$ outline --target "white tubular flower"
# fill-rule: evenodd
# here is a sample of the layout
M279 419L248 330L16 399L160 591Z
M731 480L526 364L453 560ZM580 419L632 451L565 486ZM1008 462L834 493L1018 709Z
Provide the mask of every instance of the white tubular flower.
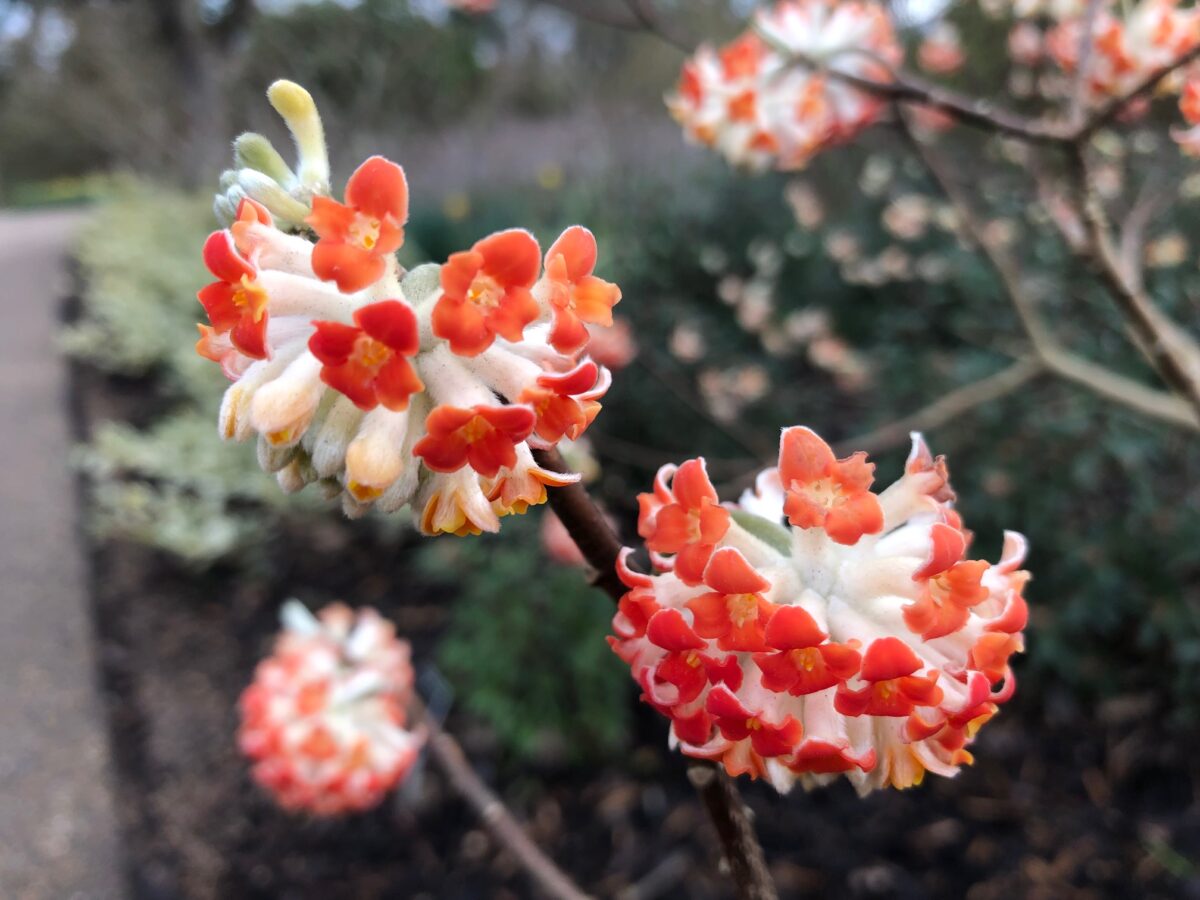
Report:
M950 777L973 759L966 746L1016 688L1007 660L1023 648L1025 540L1014 532L1007 532L1002 560L995 564L965 558L971 536L955 511L944 459L933 457L918 434L903 477L878 495L870 491L874 467L861 452L839 461L825 442L806 427L784 430L778 467L765 471L738 504L722 506L699 458L661 470L652 493L640 495L639 529L658 574L644 576L626 566L627 549L617 568L629 590L621 602L610 641L644 691L643 699L671 719L671 743L687 755L720 761L730 774L767 778L779 791L824 784L844 773L862 794L886 785L902 788L920 783L926 771Z
M546 489L578 480L537 466L531 451L579 438L597 415L611 380L608 371L583 355L595 329L610 328L620 289L594 275L598 249L592 233L579 225L567 229L544 255L528 231L514 229L490 235L441 265L426 265L405 273L396 260L408 214L408 185L402 168L381 157L371 157L349 178L343 203L316 192L303 219L318 239L287 233L264 203L249 194L238 201L232 226L209 236L203 259L216 279L197 295L211 322L200 327L199 353L219 363L232 382L221 407L219 429L225 439L243 440L258 434L260 463L289 492L319 481L354 516L374 505L387 512L412 504L414 520L429 534L496 531L502 517L545 501ZM271 97L296 133L304 160L297 184L318 185L325 161L314 149L321 132L307 93L275 84ZM286 166L257 141L242 139L238 153L278 178L287 176Z
M253 776L284 808L325 816L360 811L374 807L409 773L424 739L406 728L406 707L412 695L413 678L409 645L396 638L394 627L371 608L355 612L340 603L327 607L316 617L297 601L289 601L280 612L284 627L271 655L258 665L254 680L240 698L241 724L238 739L241 750L253 761Z

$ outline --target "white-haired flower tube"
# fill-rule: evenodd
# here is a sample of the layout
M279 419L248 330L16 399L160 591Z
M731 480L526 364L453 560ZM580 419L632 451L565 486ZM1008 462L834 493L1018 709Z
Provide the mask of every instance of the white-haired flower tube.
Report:
M879 3L854 0L787 0L757 14L755 27L718 51L704 45L684 65L677 90L666 99L670 110L691 140L715 148L733 164L756 169L772 167L786 170L802 167L816 152L850 139L877 119L884 107L879 100L799 63L801 59L834 70L879 81L889 80L891 67L901 59L901 50L885 10Z
M610 328L620 289L596 276L597 244L591 232L579 225L566 229L543 256L535 237L520 228L491 234L444 263L403 271L397 261L408 214L408 186L402 167L379 156L366 160L349 179L342 202L323 193L323 132L308 94L290 83L276 83L270 95L296 134L308 175L286 203L304 205L303 221L316 239L283 228L268 206L249 195L237 199L233 224L209 236L202 255L215 280L198 293L210 323L200 327L199 353L218 362L233 383L224 397L219 424L223 438L240 440L258 435L260 462L288 492L316 482L341 498L348 515L360 514L372 505L389 512L408 505L424 532L466 534L497 530L502 517L546 500L546 489L577 480L536 466L531 450L579 438L593 421L610 383L610 373L585 355L594 330ZM282 163L262 138L239 142L241 160L283 179ZM219 206L235 199L222 194Z
M1008 657L1023 649L1025 540L1015 532L1006 533L1002 559L994 564L966 558L971 536L954 510L945 461L934 457L917 434L904 476L880 494L870 491L874 467L861 452L839 461L825 442L808 428L792 427L782 434L778 467L764 471L738 504L721 505L700 458L660 470L653 492L640 496L639 527L657 574L637 574L622 555L617 570L629 590L620 604L610 641L644 691L643 699L671 719L671 742L687 755L721 761L730 774L766 778L783 792L798 780L808 788L845 774L862 794L882 786L907 787L921 782L926 771L948 776L973 759L965 747L1015 690Z
M423 738L406 728L406 706L412 694L413 676L408 643L396 638L394 627L371 608L356 612L341 604L330 605L315 616L297 601L289 601L281 612L284 628L271 655L258 665L253 681L240 699L241 723L238 740L241 751L253 761L253 777L285 808L325 816L365 810L376 805L411 771Z

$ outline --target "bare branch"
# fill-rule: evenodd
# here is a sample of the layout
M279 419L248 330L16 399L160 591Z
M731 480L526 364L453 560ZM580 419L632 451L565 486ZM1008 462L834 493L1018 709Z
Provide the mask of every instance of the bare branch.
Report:
M1011 394L1045 371L1045 365L1038 359L1026 358L1019 360L997 373L949 392L916 412L904 416L857 437L838 442L839 453L844 447L847 453L863 449L873 454L908 442L910 432L933 430L980 406L986 405Z
M667 27L659 15L652 0L624 0L631 12L647 31L656 36L668 44L686 54L690 54L694 46L694 42L676 34L673 29Z
M935 184L949 200L964 229L1001 281L1036 355L1048 370L1097 394L1144 415L1193 430L1200 430L1200 417L1180 398L1154 390L1075 355L1062 345L1052 333L1025 284L1023 275L1011 255L988 240L985 230L961 191L945 174L937 160L913 135L901 109L897 108L896 113L899 130Z
M838 70L824 63L780 49L796 65L822 72L828 76L893 103L908 102L942 111L961 122L991 132L1005 134L1034 143L1060 144L1069 139L1069 133L1060 126L1031 119L999 107L991 101L973 98L940 86L912 74L894 69L885 61L868 53L873 60L889 71L890 81L878 81ZM861 50L848 51L861 54Z
M1086 154L1082 145L1073 145L1068 158L1072 179L1089 236L1088 258L1095 264L1102 280L1109 289L1143 349L1165 383L1187 400L1200 416L1200 346L1162 313L1122 263L1103 207L1091 184Z
M775 900L777 895L766 864L764 855L736 786L726 774L709 761L693 760L689 762L689 777L699 792L719 837L732 871L734 891L739 900ZM583 485L578 483L549 491L549 503L596 574L594 583L606 591L618 603L626 591L614 571L622 545ZM557 450L538 450L533 452L538 465L556 472L570 471Z
M444 773L451 787L473 808L483 824L497 841L515 858L546 895L561 900L588 900L589 896L576 886L569 876L538 848L496 794L490 790L474 770L456 740L443 729L417 697L411 702L414 715L427 734L427 744L432 756Z

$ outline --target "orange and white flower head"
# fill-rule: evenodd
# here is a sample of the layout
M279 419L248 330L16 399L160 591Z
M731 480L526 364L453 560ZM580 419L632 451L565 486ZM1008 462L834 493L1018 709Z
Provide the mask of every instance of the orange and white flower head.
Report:
M214 280L198 293L210 322L200 326L199 353L217 362L233 383L224 396L219 424L224 439L258 438L260 463L290 492L317 481L354 516L373 506L389 513L407 505L426 534L497 531L502 517L545 501L547 489L578 479L536 466L532 451L581 437L597 415L612 377L586 354L593 336L613 326L612 308L620 299L620 289L595 274L599 253L594 235L581 225L566 229L544 255L532 233L517 228L486 236L444 263L403 271L394 254L403 244L410 200L403 168L380 156L370 157L350 177L341 200L329 194L326 173L306 157L325 159L321 127L307 92L287 82L273 84L269 96L297 134L303 177L273 181L275 193L223 193L215 201L220 212L233 207L229 227L210 236L203 251ZM262 141L246 167L262 180L272 178L250 164L272 168Z
M1200 40L1200 7L1180 7L1177 0L1142 0L1125 13L1105 9L1097 14L1094 26L1094 40L1088 78L1088 97L1094 105L1110 97L1123 95L1132 90L1150 74L1194 48ZM1084 17L1063 21L1047 34L1046 45L1051 57L1068 73L1077 67ZM1162 81L1157 89L1161 92L1179 91L1183 80L1183 72L1176 72ZM1136 109L1145 111L1144 103Z
M241 751L253 761L252 777L285 808L320 815L334 815L370 809L405 778L416 760L424 738L406 727L406 709L414 686L409 645L396 637L394 627L371 608L356 612L339 603L326 607L316 617L297 601L289 601L280 612L284 627L271 655L258 664L252 684L241 695L238 741Z
M643 699L671 719L670 741L686 755L720 761L730 774L767 778L779 791L824 784L844 773L863 794L879 787L916 785L927 771L950 777L973 759L966 746L1016 689L1008 658L1022 650L1027 611L1022 592L1029 575L1019 569L1027 548L1023 536L1008 531L998 564L969 558L970 535L956 511L945 460L934 456L916 433L904 475L881 493L873 493L874 466L861 451L839 460L823 439L804 426L783 431L778 466L764 471L736 504L721 504L700 458L660 470L652 492L640 496L639 530L655 568L651 575L631 569L626 548L617 569L628 590L620 604L610 642L644 691Z
M897 64L902 53L888 18L880 4L863 0L785 0L757 16L754 28L719 50L704 45L684 64L678 89L667 98L668 106L691 140L715 148L733 164L754 169L777 168L786 170L800 168L821 149L850 139L877 119L883 108L879 101L834 79L824 77L799 61L881 81L890 77L888 66Z

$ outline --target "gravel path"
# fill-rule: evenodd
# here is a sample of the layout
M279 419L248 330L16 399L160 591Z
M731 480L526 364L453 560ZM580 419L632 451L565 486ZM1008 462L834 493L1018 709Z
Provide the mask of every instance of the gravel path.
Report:
M18 213L0 211L0 438L4 451L0 471L0 896L17 900L56 900L60 898L116 898L124 894L103 708L99 699L82 553L77 537L76 491L67 461L71 442L67 418L66 369L54 346L58 308L66 289L62 258L83 216L77 211Z

